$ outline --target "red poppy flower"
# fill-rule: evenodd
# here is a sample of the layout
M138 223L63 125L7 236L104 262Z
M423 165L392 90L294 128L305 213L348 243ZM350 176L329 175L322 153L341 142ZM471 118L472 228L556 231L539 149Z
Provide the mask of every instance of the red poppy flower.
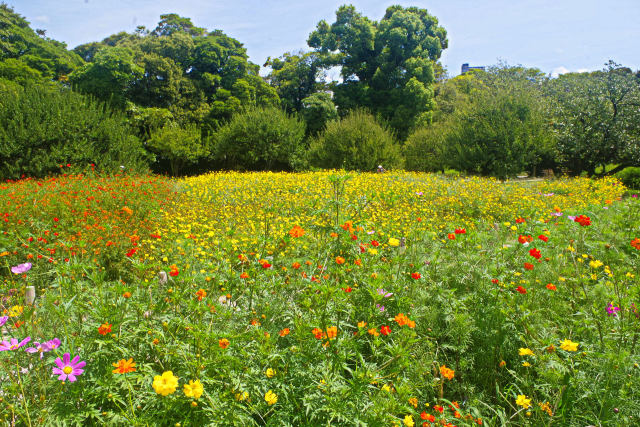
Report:
M520 286L519 285L516 289L516 291L517 291L522 294L526 294L527 292L527 291L524 287Z
M455 234L466 234L466 230L465 228L461 228L459 229L455 229Z
M533 264L526 262L524 264L524 268L527 270L533 270L534 266Z
M415 272L411 274L411 277L416 280L421 278L421 274L419 272Z
M547 241L549 240L547 236L543 235L539 235L538 238L539 239L545 242L549 242Z

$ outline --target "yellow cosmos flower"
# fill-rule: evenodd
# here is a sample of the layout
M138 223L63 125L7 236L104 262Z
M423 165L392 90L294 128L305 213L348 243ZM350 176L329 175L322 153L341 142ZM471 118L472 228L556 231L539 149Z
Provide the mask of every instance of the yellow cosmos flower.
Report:
M270 406L275 404L276 403L278 399L276 394L270 390L265 394L265 400Z
M183 390L185 395L190 398L199 399L203 393L203 387L202 383L198 380L192 380L187 384L185 384Z
M519 355L522 356L533 356L534 354L532 350L528 348L520 348L519 351Z
M172 371L166 371L161 375L155 376L152 386L157 393L163 396L166 396L175 392L178 385L178 377L173 375Z
M271 377L275 376L276 372L274 369L270 368L269 367L266 371L266 374L267 378L273 378Z
M414 422L412 415L406 415L403 420L403 424L407 427L414 427L415 423Z
M390 238L388 242L389 246L395 247L399 246L400 242L398 239L394 238Z
M573 352L577 351L579 344L568 339L564 339L566 340L563 340L560 346L560 348L566 351L570 351Z
M531 399L527 398L526 395L518 395L516 400L516 404L526 409L532 406L531 401Z

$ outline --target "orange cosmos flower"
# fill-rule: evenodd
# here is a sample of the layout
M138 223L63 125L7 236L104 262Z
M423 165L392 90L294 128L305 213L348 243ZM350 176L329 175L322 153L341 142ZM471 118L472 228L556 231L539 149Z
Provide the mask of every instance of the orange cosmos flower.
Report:
M374 336L375 337L379 336L380 335L377 330L378 329L372 328L368 330L368 332L369 334Z
M129 292L127 291L123 293L123 297L126 298L130 298L132 294Z
M524 264L524 268L527 270L533 270L534 266L533 264L526 262Z
M292 268L294 269L298 269L302 266L301 265L299 262L295 262L292 264Z
M316 339L323 339L321 338L325 335L324 334L322 330L318 328L314 328L311 332L312 332Z
M337 335L337 328L336 326L332 326L332 327L327 328L327 337L330 339L335 339Z
M219 346L221 349L225 349L229 346L230 342L228 339L224 338L219 340Z
M199 289L196 293L196 294L198 301L202 301L202 299L206 297L207 293L204 289Z
M98 333L102 335L106 335L111 332L112 328L111 330L112 325L107 323L103 323L98 329Z
M550 283L546 285L546 288L552 291L556 291L556 286Z
M289 231L289 235L294 238L301 237L305 234L305 230L300 227L299 225L296 225Z
M640 250L640 238L636 238L631 241L631 246L638 250Z
M174 277L178 276L179 272L179 271L176 265L174 264L170 266L170 270L169 275L173 277Z
M280 337L284 337L289 334L290 334L290 329L288 328L283 328L279 333Z
M403 313L399 313L399 314L395 316L394 320L398 323L399 326L403 326L407 324L409 320L409 318Z
M112 363L112 364L115 368L117 368L112 371L113 373L124 374L136 371L136 367L135 369L136 363L132 361L134 360L131 358L128 360L122 359L120 360L116 363Z
M449 233L448 235L448 239L453 240L456 238L455 234L453 233Z
M440 368L440 373L443 377L448 379L451 380L454 378L454 373L455 371L451 369L446 367L446 365L442 365Z
M391 328L388 326L381 326L380 331L381 334L384 335L389 335L391 331Z
M337 264L344 264L345 262L345 258L344 258L340 256L337 256L335 260Z
M240 274L240 278L244 279L248 279L249 277L249 276L247 272L243 272Z

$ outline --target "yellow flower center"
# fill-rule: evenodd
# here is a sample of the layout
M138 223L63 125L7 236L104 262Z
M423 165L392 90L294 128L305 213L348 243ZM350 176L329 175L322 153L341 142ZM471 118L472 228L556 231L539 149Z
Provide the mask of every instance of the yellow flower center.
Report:
M63 372L68 375L72 373L73 370L72 367L68 366L66 366L63 368Z

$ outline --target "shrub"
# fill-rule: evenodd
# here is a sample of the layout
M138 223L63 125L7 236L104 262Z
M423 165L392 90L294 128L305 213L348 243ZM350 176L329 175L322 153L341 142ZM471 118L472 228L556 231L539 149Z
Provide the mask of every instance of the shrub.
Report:
M11 88L5 85L0 85L0 178L17 178L23 175L41 177L59 172L61 164L84 168L93 162L99 170L115 170L121 165L136 170L146 168L147 154L138 139L131 134L125 117L110 110L105 106L69 90L29 85L23 89Z
M414 131L408 138L404 146L405 162L405 168L408 170L433 172L444 170L447 164L445 154L446 135L448 127L448 123L438 122L429 127L421 128Z
M297 158L302 150L301 143L305 133L305 126L302 121L275 107L256 107L235 115L230 122L221 127L214 135L214 149L213 156L220 166L233 169L256 170L283 170L292 169Z
M640 189L640 167L627 167L621 171L616 174L616 177L622 181L624 185L632 189Z
M199 160L209 155L210 151L208 147L202 142L200 130L196 126L192 124L182 127L175 123L170 122L153 133L147 143L150 150L158 154L161 160L167 160L169 164L171 173L174 176L178 175L185 166L196 163Z
M336 107L331 98L330 94L324 92L320 92L310 95L302 100L302 108L301 113L306 123L307 129L307 133L310 135L316 135L324 129L327 122L336 119L338 116Z
M352 170L373 171L379 165L383 165L386 169L401 167L402 161L399 147L395 141L392 133L386 126L379 124L371 114L362 110L355 110L342 119L329 122L324 132L311 142L310 153L311 163L317 166L327 168L341 168Z

